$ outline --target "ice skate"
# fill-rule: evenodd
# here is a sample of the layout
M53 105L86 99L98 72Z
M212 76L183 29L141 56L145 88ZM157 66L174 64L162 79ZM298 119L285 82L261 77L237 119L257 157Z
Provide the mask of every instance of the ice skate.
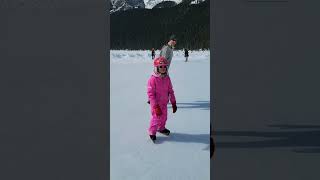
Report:
M165 128L166 129L164 129L158 132L160 132L160 133L165 135L168 136L169 136L170 132L170 130L169 130Z
M152 140L154 143L156 139L156 135L149 135L151 140Z

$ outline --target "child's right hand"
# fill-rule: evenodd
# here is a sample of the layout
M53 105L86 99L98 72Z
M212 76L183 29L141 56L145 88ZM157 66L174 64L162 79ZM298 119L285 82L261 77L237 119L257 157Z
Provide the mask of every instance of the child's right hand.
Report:
M156 105L154 109L155 112L157 116L161 116L162 114L162 113L161 109L159 105Z

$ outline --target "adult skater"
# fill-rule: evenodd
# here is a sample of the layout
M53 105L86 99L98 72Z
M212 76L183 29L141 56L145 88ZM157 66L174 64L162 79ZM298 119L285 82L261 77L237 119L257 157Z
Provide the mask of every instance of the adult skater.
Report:
M177 42L177 40L175 36L176 35L171 35L167 44L163 46L160 52L160 56L165 58L168 62L168 66L167 71L168 71L170 66L173 55L173 49L174 49Z
M185 53L184 51L185 55L185 59L186 58L185 62L189 61L188 60L189 55L188 50L187 48L184 49Z
M170 65L173 55L173 50L176 44L177 40L175 36L176 35L171 35L167 44L163 46L160 52L160 56L158 57L164 57L166 60L168 64L167 66L166 73L169 74L168 70L169 70ZM148 100L147 103L150 104L150 100Z
M155 49L153 47L151 53L152 57L152 61L155 57Z
M149 79L147 85L147 94L150 101L151 115L150 123L148 131L150 137L152 141L156 141L156 132L159 132L163 134L168 136L171 131L166 128L167 114L167 105L170 99L172 105L173 113L177 111L176 101L174 92L170 78L167 73L167 68L169 64L167 60L163 57L159 57L154 60L154 69L153 73Z

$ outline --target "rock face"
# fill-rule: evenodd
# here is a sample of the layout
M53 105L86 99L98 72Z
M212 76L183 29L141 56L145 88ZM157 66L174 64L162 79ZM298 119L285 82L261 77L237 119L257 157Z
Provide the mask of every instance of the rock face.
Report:
M155 6L160 7L164 6L167 7L167 6L171 7L175 5L179 4L184 0L110 0L111 5L110 8L110 12L112 13L118 11L124 11L129 9L142 8L151 9L155 7ZM204 1L202 0L196 0L199 1ZM161 5L162 4L164 5Z
M177 5L177 3L173 1L165 1L163 2L162 2L154 6L153 8L168 8L173 7Z
M124 11L130 9L141 8L145 8L144 0L110 0L112 5L111 9L110 10L111 13L118 11Z
M129 9L142 8L150 9L155 8L171 7L181 3L182 2L186 0L110 0L111 5L110 7L110 11L111 13L119 11L124 11ZM202 2L205 0L188 0L192 2L189 4L197 4Z

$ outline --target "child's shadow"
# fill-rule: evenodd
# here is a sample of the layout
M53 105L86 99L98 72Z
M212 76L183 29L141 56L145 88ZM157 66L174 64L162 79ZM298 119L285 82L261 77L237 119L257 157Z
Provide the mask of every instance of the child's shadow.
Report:
M189 143L196 143L205 144L209 145L210 143L210 135L208 134L192 134L176 133L172 132L168 137L163 136L165 135L157 136L156 144L160 144L166 141L171 142Z

